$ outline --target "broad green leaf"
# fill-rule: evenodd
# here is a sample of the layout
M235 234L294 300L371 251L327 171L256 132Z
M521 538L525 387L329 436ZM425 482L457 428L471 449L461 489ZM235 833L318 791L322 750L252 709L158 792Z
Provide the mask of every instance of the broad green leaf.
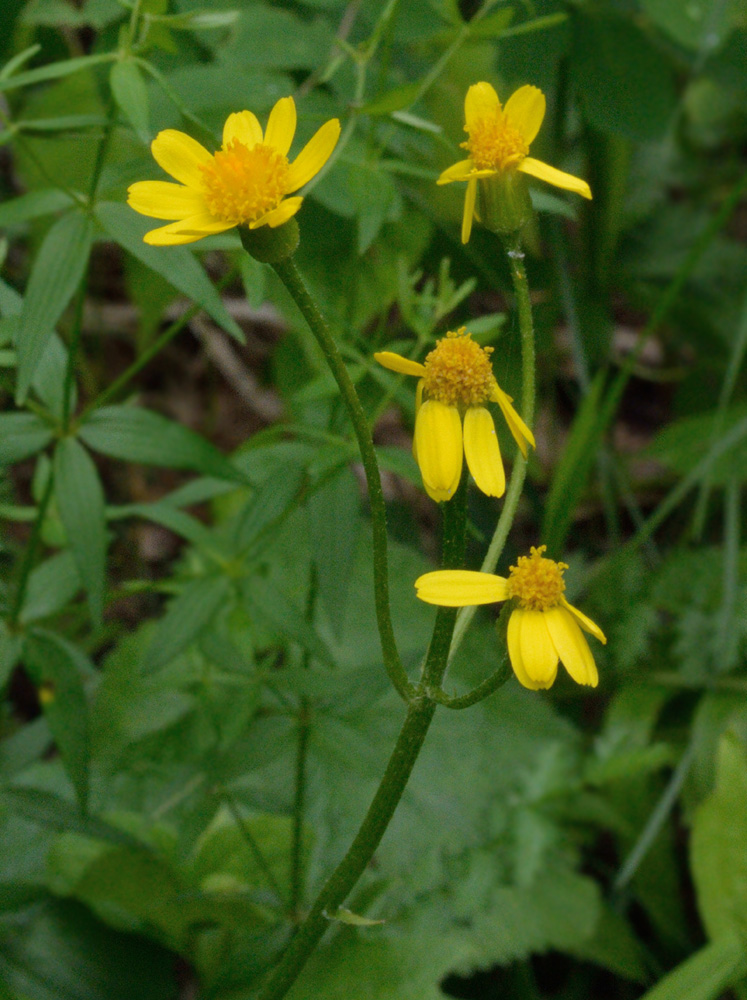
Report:
M80 443L73 438L67 437L59 441L54 453L54 490L58 509L81 580L87 592L91 616L95 624L101 623L105 582L106 532L104 494L94 462Z
M310 495L307 504L310 531L311 549L315 561L320 597L335 633L339 635L342 627L349 588L349 579L355 559L360 527L360 498L358 484L346 466Z
M276 632L284 639L297 643L310 654L319 659L332 665L335 661L326 645L319 636L312 624L305 618L304 611L296 606L279 589L268 586L267 581L256 577L252 577L243 581L241 590L250 616L255 615Z
M722 996L725 990L747 974L747 953L743 944L736 938L730 935L721 937L707 944L670 972L650 990L645 993L641 1000L716 1000Z
M80 668L84 655L55 633L38 631L29 634L24 643L23 656L24 664L37 687L39 700L82 811L86 812L89 776L89 736L88 709Z
M157 413L135 406L110 406L94 411L79 430L79 436L93 449L118 459L164 467L190 470L220 479L245 483L245 477L216 447L193 431Z
M52 431L48 424L35 414L23 412L0 414L0 465L10 465L27 458L44 448L52 440Z
M660 138L668 126L676 101L672 66L664 50L656 47L630 17L583 8L575 10L573 18L573 49L569 64L575 87L590 122L602 131L621 134L638 142ZM625 81L623 86L615 81Z
M73 554L69 551L64 551L53 556L36 567L30 574L23 606L20 616L20 621L25 624L56 614L63 609L74 596L81 586L80 577Z
M709 937L714 940L736 937L747 943L747 756L743 744L728 731L720 740L718 753L715 791L696 811L690 844L692 872L697 892L698 907Z
M145 654L144 669L148 671L156 670L172 660L193 641L214 616L228 602L232 581L226 576L208 576L188 582L181 593L170 602L165 615L158 623L153 639Z
M138 65L132 58L113 63L110 73L110 87L115 100L119 108L132 125L141 142L148 143L150 139L150 119L148 90Z
M601 372L592 384L576 415L561 457L556 467L546 503L543 524L540 534L551 555L561 553L571 525L576 508L586 484L589 470L596 459L603 429L601 425L599 412L600 400L604 384L604 378Z
M9 228L42 216L59 212L71 206L72 200L67 193L55 188L44 188L27 193L6 201L0 204L0 227Z
M86 270L93 230L92 219L78 212L71 212L58 219L47 233L32 267L25 295L16 342L18 366L17 402L23 403L37 368L57 322L73 296Z
M110 930L78 904L62 901L45 900L43 904L30 907L4 922L0 942L0 975L12 990L12 1000L161 1000L177 996L177 988L173 953L142 938L138 939Z
M126 205L112 202L100 202L96 208L96 215L109 237L147 266L161 275L175 288L200 306L225 330L243 344L244 338L242 331L227 312L219 294L190 250L185 247L152 247L143 242L144 233L160 224L154 220L146 221Z

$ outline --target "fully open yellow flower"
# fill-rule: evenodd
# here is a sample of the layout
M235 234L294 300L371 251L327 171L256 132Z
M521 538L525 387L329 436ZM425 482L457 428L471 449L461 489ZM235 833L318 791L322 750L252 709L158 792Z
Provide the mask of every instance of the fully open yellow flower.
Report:
M542 91L531 85L521 86L508 100L503 108L493 87L488 82L480 82L469 87L465 100L465 130L470 138L461 146L467 149L470 158L458 162L444 171L436 182L441 185L457 181L466 181L467 185L462 226L462 243L468 243L476 206L478 180L518 171L592 199L591 190L586 182L529 156L530 145L539 131L545 114L546 101Z
M485 405L489 401L498 403L511 432L525 457L528 443L535 447L534 436L511 404L513 400L497 385L489 358L493 348L483 348L473 341L464 327L441 338L422 364L390 352L375 353L373 358L387 369L420 378L416 394L416 416L413 448L426 490L433 500L442 501L452 498L460 481L463 455L479 489L487 495L501 497L505 491L505 474L492 415Z
M513 599L515 606L509 618L507 636L509 655L514 672L522 685L533 690L549 688L555 680L560 659L573 680L582 685L597 687L599 674L583 630L606 644L605 635L594 622L566 601L563 595L565 588L563 572L567 565L543 557L546 546L530 549L531 555L520 557L507 578L480 572L461 570L446 570L427 573L416 581L417 596L425 602L446 607L472 606Z
M222 148L213 155L187 134L171 129L159 132L150 147L156 162L179 183L144 181L133 183L128 190L128 204L140 214L176 222L147 232L143 241L155 245L182 245L242 225L253 229L266 225L274 229L288 221L300 208L303 197L285 197L298 190L316 175L330 157L341 132L338 119L328 120L313 136L291 164L287 157L296 130L296 108L292 97L279 99L270 113L264 136L256 115L246 110L230 114L224 125Z

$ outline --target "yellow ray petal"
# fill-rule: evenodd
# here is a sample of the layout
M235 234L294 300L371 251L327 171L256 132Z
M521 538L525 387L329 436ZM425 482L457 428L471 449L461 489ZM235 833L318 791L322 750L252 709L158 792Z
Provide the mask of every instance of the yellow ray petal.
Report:
M527 443L531 444L532 448L536 447L534 435L512 405L512 400L496 383L490 398L499 405L511 433L525 458L527 457Z
M431 490L445 493L452 496L458 485L461 474L463 450L461 421L458 409L454 406L449 406L435 400L428 400L420 407L415 424L415 436L419 466L424 481Z
M590 634L594 635L598 640L604 644L607 642L606 637L598 625L576 608L569 603L565 598L561 598L561 603L568 611L572 613L583 629Z
M380 364L387 369L402 374L417 376L422 377L425 372L424 366L420 363L413 361L395 353L395 352L384 351L374 353L373 357Z
M418 597L425 602L446 607L456 607L482 605L502 601L507 598L506 579L495 575L475 571L459 570L442 570L425 574L416 580L415 585Z
M127 201L130 207L141 214L159 219L178 220L207 212L207 208L202 194L194 189L164 181L143 181L133 183L128 189Z
M505 491L506 480L497 437L492 416L485 407L474 406L467 409L464 420L464 448L466 460L470 471L479 489L488 496L501 497Z
M461 235L461 240L463 244L468 243L471 233L472 224L475 213L475 206L477 190L477 179L470 179L467 184L464 207Z
M422 404L422 400L424 387L424 379L420 378L416 386L415 403L415 415L416 421L419 410ZM425 489L431 499L440 502L447 498L434 495L424 483ZM416 440L413 434L412 449L413 457L416 462L418 461Z
M469 130L477 120L496 117L501 108L499 99L494 88L488 82L480 82L469 87L465 99L465 121L466 129Z
M595 687L598 685L598 672L586 639L571 613L565 607L560 606L544 611L545 621L553 643L561 661L574 681L579 684Z
M293 197L284 199L279 206L248 225L250 229L256 229L267 224L270 228L275 228L281 225L297 213L304 199L300 196Z
M297 118L295 104L292 97L286 97L277 101L270 113L264 139L265 144L271 146L283 155L287 155L294 138Z
M288 177L287 192L292 192L298 190L320 171L331 155L337 143L340 133L340 124L338 119L331 119L321 126L304 147L290 166Z
M557 187L574 192L588 199L592 199L591 189L586 181L564 172L531 157L525 157L518 166L518 170L547 182Z
M456 181L466 181L472 178L479 178L492 176L498 172L493 169L476 170L471 159L467 159L456 163L442 172L436 183L442 185Z
M171 128L158 133L151 145L151 152L157 163L169 174L178 181L202 191L203 174L199 166L210 164L214 157L198 142L186 134Z
M547 688L551 686L557 674L558 654L552 641L544 619L544 612L530 609L522 609L521 619L520 640L522 662L529 677L538 685Z
M531 690L538 690L550 685L536 683L526 671L522 656L520 635L521 631L522 617L525 612L517 608L512 611L509 619L507 633L507 642L510 661L515 674L522 686Z
M504 114L520 133L529 146L540 130L546 109L546 101L543 92L530 84L521 87L511 95L504 108Z
M253 148L257 144L263 142L263 133L258 119L252 112L246 110L230 114L224 125L222 138L224 149L234 138L249 148Z
M207 236L233 228L233 224L217 221L211 214L206 213L181 220L148 232L143 238L146 243L159 246L180 245L194 242Z

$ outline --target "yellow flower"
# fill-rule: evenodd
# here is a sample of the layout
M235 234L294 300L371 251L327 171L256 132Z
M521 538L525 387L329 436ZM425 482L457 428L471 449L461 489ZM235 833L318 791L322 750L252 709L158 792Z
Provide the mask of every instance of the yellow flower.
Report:
M511 567L508 579L492 574L462 570L435 571L421 576L416 582L417 596L425 602L447 607L477 605L512 599L516 604L509 617L507 637L510 660L515 674L522 685L533 690L549 688L555 680L559 658L576 683L597 687L598 674L594 659L582 629L606 644L606 638L597 625L565 599L563 573L567 566L544 557L545 546L531 548L531 554L519 558L516 566Z
M490 401L497 403L523 455L527 456L527 443L535 446L534 436L511 404L513 400L497 385L489 358L493 348L483 348L473 341L470 334L463 327L441 338L422 364L390 352L374 353L375 360L391 371L420 377L416 394L416 417L413 450L420 469L426 491L433 500L444 501L452 497L460 481L463 455L479 489L487 495L501 497L505 491L505 474L492 415L484 404Z
M591 199L591 190L586 182L529 156L529 147L539 131L544 117L546 104L544 94L535 86L525 85L513 93L503 109L493 87L488 82L480 82L470 87L465 98L465 129L470 139L461 145L469 152L469 158L458 162L444 171L436 182L441 185L457 181L467 181L467 186L462 227L462 243L468 243L475 211L478 180L521 172Z
M222 148L213 155L187 134L171 129L159 132L150 147L157 163L179 183L144 181L133 183L128 190L128 204L140 214L176 222L145 233L144 242L155 245L183 245L243 224L253 230L264 225L275 228L288 221L300 208L303 197L285 197L298 190L316 175L329 158L338 140L341 125L337 119L328 120L313 136L291 164L287 156L296 130L296 108L292 97L279 99L270 113L265 134L254 114L246 110L230 114L224 125Z

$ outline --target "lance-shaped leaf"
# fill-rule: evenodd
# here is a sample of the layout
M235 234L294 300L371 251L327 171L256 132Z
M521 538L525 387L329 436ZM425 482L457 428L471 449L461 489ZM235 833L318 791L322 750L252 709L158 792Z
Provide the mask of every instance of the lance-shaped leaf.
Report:
M78 211L63 216L55 222L47 233L34 263L27 286L16 339L18 368L17 399L19 404L24 401L37 368L57 322L70 301L86 270L93 231L92 220Z
M146 144L149 140L149 104L147 86L137 65L131 58L114 63L110 72L110 87L117 105L132 125L139 138Z
M155 670L167 664L192 642L229 598L231 582L227 576L208 576L189 582L180 594L172 600L166 613L159 623L150 646L146 652L144 666L145 670Z
M212 444L191 430L154 412L135 406L109 406L94 412L80 429L80 436L92 449L122 460L189 470L222 479L245 482L245 476Z
M9 413L0 415L0 465L9 465L29 457L44 448L50 441L52 437L52 432L49 426L35 414L24 412L20 413Z
M125 204L102 202L96 207L96 214L101 224L111 238L144 264L164 277L172 286L198 304L225 330L243 344L244 338L242 331L228 313L217 291L190 250L185 247L172 247L166 248L150 246L143 242L144 233L154 225L153 220L145 221Z
M74 787L81 809L85 812L87 803L90 747L89 741L88 708L81 674L83 670L93 673L93 669L82 652L54 633L40 630L29 635L24 643L23 658L25 666L37 686L41 706L55 741L67 773Z
M54 488L57 505L78 570L82 582L87 592L91 616L95 623L100 623L103 609L106 539L104 494L95 465L89 454L76 439L69 437L61 439L54 452Z

